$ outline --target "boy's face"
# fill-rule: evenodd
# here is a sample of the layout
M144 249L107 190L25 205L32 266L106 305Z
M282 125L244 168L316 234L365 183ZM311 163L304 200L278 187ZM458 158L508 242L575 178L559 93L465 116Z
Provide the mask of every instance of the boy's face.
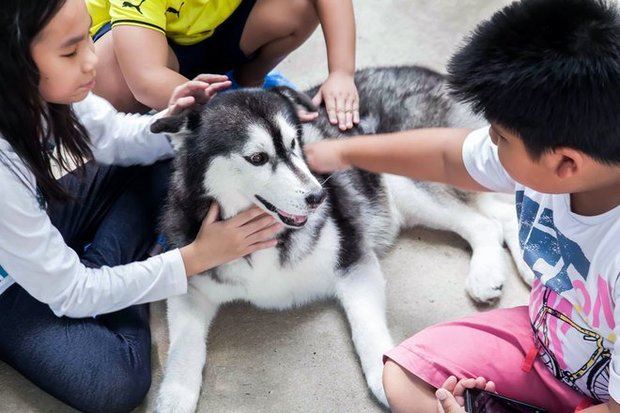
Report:
M515 133L493 122L490 128L490 135L491 139L498 149L499 158L502 165L513 179L521 184L538 192L552 194L584 192L609 183L613 179L617 179L617 169L614 174L613 168L602 164L576 150L568 148L559 148L542 154L538 159L534 159L525 146L521 138Z

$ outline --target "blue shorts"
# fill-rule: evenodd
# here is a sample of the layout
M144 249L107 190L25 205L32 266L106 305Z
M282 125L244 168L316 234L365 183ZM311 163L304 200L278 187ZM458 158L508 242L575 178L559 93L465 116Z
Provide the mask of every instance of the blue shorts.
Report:
M202 73L209 73L222 74L235 69L239 66L252 60L254 55L246 56L240 48L240 41L248 18L257 0L243 0L234 12L226 21L216 28L213 35L197 44L186 46L179 45L168 38L168 43L178 59L180 68L179 73L186 77L191 79ZM111 23L107 23L99 29L93 37L93 41L96 42L111 30Z

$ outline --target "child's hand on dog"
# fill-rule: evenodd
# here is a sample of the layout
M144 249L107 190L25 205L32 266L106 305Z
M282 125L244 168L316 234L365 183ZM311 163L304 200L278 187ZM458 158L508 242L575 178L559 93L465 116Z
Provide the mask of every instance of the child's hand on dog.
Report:
M181 252L185 266L187 277L195 275L245 256L262 249L271 248L278 244L274 237L278 231L282 229L283 225L276 222L275 218L267 214L258 207L253 207L229 219L221 221L219 219L219 206L214 202L211 206L194 241L185 247L181 248Z
M359 123L359 95L354 80L354 75L340 72L332 72L312 100L315 106L319 107L322 101L324 102L330 122L335 125L337 124L342 131L350 129L355 125Z
M345 146L343 140L332 139L312 143L305 145L304 150L307 162L311 170L320 173L327 173L335 171L347 169L352 166L346 161L344 151Z
M224 90L231 86L231 82L227 77L223 75L202 74L191 80L175 88L169 102L167 116L173 115L195 104L203 104L207 102L216 95L217 92Z

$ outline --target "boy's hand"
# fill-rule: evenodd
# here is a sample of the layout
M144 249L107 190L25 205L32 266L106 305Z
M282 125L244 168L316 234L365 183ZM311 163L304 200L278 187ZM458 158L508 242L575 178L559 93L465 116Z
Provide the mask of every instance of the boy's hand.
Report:
M349 169L352 166L346 162L344 155L344 146L347 142L343 140L333 139L331 140L325 140L305 145L304 150L307 162L311 170L320 173L327 173L339 170Z
M338 124L339 128L344 131L352 128L355 124L359 123L359 95L355 84L353 75L341 72L332 72L314 97L312 102L318 107L324 101L330 122L335 125Z
M464 394L466 389L478 389L491 392L495 392L495 385L492 381L488 381L482 377L457 380L457 378L451 375L444 383L441 388L437 390L436 395L438 402L437 413L464 413Z
M173 115L195 104L203 104L207 102L220 91L228 88L232 84L226 76L220 75L202 74L191 80L175 88L168 105L168 116Z

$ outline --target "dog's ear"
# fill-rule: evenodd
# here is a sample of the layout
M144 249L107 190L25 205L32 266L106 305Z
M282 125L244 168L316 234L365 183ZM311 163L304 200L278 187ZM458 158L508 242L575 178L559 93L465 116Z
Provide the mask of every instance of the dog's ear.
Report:
M165 133L171 135L179 135L196 130L200 126L201 120L201 107L193 107L184 110L177 114L172 116L168 116L157 119L150 127L151 132L156 133Z
M314 105L310 97L304 93L296 90L292 88L285 86L279 86L269 89L269 90L274 92L285 98L294 104L297 109L301 108L302 109L308 112L317 112L318 108Z

